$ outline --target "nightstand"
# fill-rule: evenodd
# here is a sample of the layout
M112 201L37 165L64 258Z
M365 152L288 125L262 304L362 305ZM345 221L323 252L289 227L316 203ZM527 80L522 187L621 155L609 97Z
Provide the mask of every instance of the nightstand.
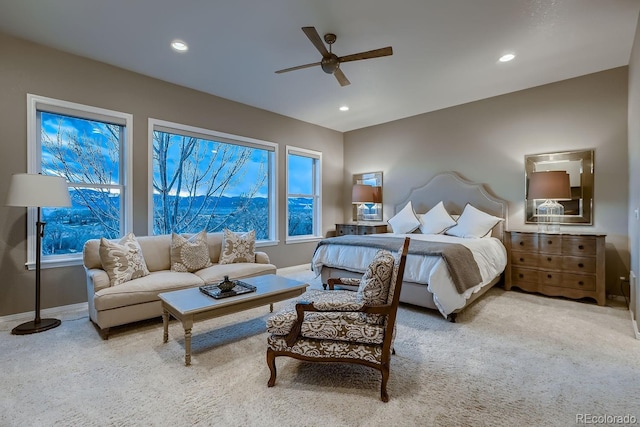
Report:
M363 235L383 233L387 233L387 224L354 224L336 224L336 236L349 235Z
M600 305L605 305L606 299L605 272L605 234L548 234L519 231L506 231L505 244L507 249L508 261L505 273L505 289L509 290L514 286L526 291L552 296L562 296L573 299L592 298Z

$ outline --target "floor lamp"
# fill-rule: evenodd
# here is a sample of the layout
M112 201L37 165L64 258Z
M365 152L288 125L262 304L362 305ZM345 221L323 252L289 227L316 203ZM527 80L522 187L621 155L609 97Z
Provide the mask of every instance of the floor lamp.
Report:
M35 291L35 319L19 325L12 330L12 334L22 335L42 332L59 326L61 322L57 319L40 319L40 312L41 264L42 240L44 233L45 223L41 221L41 207L60 207L71 206L67 182L62 177L23 173L12 175L6 202L6 206L29 207L37 207L36 232L36 257L35 272L36 276Z

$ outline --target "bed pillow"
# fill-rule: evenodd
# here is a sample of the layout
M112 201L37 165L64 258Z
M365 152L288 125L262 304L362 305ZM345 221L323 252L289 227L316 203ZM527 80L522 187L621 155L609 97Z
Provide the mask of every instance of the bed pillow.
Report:
M224 229L222 245L219 264L246 263L255 263L255 230L240 234Z
M170 254L171 260L171 271L184 272L194 272L212 265L210 258L209 250L207 240L207 232L204 230L188 238L172 232L172 238Z
M496 217L486 213L476 208L470 204L467 204L457 221L457 224L453 227L445 231L445 234L458 237L467 238L481 238L490 232L499 222L505 220L502 218Z
M116 286L134 279L145 276L150 274L143 256L141 248L133 233L129 233L117 242L110 241L104 238L100 238L99 253L103 269L108 274L110 281L110 286Z
M426 213L418 216L420 223L420 231L424 234L439 234L451 227L456 225L456 221L452 217L447 211L442 201L441 201Z
M412 232L416 230L421 224L414 211L410 200L401 211L391 218L388 221L392 228L393 233L398 234L407 234Z

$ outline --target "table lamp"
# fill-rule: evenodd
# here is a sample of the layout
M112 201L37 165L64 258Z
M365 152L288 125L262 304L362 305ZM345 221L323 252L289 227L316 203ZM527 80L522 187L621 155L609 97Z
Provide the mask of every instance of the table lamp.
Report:
M527 200L545 200L537 206L538 228L540 232L550 232L555 233L560 232L560 219L564 212L564 206L557 201L560 200L571 200L570 176L564 171L546 171L542 172L534 172L529 175Z
M366 206L369 215L371 215L372 207L382 202L382 196L381 187L359 184L354 184L352 191L352 203L358 204L358 214L357 216L358 220L362 220L366 218L366 216L363 212Z

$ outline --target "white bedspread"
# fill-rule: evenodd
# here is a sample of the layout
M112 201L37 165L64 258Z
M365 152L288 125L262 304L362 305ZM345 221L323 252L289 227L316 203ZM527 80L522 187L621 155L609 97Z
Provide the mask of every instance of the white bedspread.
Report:
M439 310L445 317L454 311L465 306L467 300L473 293L477 292L505 270L507 259L506 249L499 239L493 238L469 239L437 234L402 234L384 233L376 236L398 237L399 250L405 236L412 239L454 243L459 243L470 249L481 273L482 283L469 289L463 294L458 293L445 264L442 258L438 256L425 256L409 254L406 260L404 276L404 281L425 284L433 296L434 301ZM363 273L379 249L357 246L331 244L319 246L313 257L311 266L317 277L325 266Z

